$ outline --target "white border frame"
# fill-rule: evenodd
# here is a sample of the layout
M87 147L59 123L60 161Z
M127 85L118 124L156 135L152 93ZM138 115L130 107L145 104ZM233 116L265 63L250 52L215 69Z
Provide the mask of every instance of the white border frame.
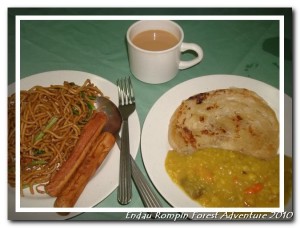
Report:
M20 74L20 26L20 22L24 20L278 20L279 22L280 51L279 66L279 92L280 96L279 105L280 109L279 113L280 123L280 143L279 147L280 151L284 151L284 124L284 16L222 16L214 15L216 16L133 16L117 16L113 15L109 16L57 16L34 16L16 16L16 84L16 151L20 151ZM211 212L284 212L284 153L280 153L280 208L199 208L140 208L122 207L106 208L108 207L101 208L97 207L89 208L54 208L34 207L30 208L20 207L20 194L16 194L16 212L95 212L194 212L198 213ZM20 189L20 164L16 163L16 189ZM16 160L20 161L20 153L16 153Z

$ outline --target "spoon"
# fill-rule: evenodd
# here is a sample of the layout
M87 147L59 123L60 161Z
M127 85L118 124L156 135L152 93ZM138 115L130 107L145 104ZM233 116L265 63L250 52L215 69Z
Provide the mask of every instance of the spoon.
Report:
M103 97L98 97L96 101L96 105L97 111L105 113L108 118L108 120L106 124L103 129L103 131L106 131L111 133L116 136L120 130L121 128L122 122L122 118L118 108L117 107L114 103L107 98Z
M118 108L113 102L107 98L103 97L98 97L96 101L96 105L97 111L101 111L107 115L108 120L106 124L103 129L103 130L111 133L115 136L117 145L118 145L120 149L121 140L119 134L120 129L122 124L122 118ZM149 185L136 163L134 159L131 156L132 177L136 186L138 190L145 207L162 207L161 203Z

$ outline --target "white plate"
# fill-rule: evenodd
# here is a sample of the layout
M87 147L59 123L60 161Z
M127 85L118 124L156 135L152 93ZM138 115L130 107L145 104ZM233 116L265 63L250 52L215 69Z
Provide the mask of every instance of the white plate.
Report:
M144 124L141 139L141 148L144 164L150 178L157 189L166 200L174 207L201 207L198 203L189 198L169 177L165 169L165 161L168 150L171 149L168 140L168 127L170 119L172 115L181 102L191 96L199 93L217 89L233 87L243 87L254 91L266 100L279 117L279 91L271 86L256 80L240 76L226 75L210 75L200 77L186 81L174 87L161 96L149 111ZM285 137L285 150L288 155L292 156L292 103L289 97L285 95Z
M116 144L108 155L103 163L92 179L91 179L78 200L75 207L81 207L85 208L94 206L103 200L118 186L119 166L119 157L120 151ZM107 96L118 106L117 88L114 84L99 76L88 73L76 71L51 71L30 76L21 80L20 85L20 89L29 89L35 85L48 86L52 84L61 84L65 81L73 82L81 86L85 80L89 79ZM27 191L25 197L21 197L20 207L53 207L55 199L45 194L37 194L32 195ZM132 156L135 157L138 150L140 139L140 122L136 111L129 117L129 122L130 128L129 132L130 136L130 148ZM61 216L54 213L40 213L41 215L36 216L35 213L20 213L15 215L19 219L21 214L25 214L24 218L29 219L28 216L35 220L38 219L65 219L71 217L79 213L72 213L68 216ZM13 211L14 193L14 189L9 187L9 204ZM14 86L13 84L9 86L9 95L14 92Z

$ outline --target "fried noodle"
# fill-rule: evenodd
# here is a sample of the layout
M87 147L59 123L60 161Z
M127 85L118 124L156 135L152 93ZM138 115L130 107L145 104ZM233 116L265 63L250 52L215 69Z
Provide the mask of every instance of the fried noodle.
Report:
M42 186L46 184L53 175L70 155L80 134L82 128L88 121L95 110L94 104L97 97L103 95L101 91L87 79L81 87L73 83L66 82L62 85L52 85L49 87L36 86L27 91L21 91L20 97L20 179L21 195L24 195L23 189L29 187L31 193L38 192L43 194ZM8 181L11 186L15 187L15 93L9 97L8 102Z

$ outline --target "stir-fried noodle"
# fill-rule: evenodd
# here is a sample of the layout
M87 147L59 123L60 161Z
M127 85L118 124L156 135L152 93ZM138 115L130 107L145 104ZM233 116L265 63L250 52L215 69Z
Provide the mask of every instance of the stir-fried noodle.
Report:
M35 192L34 185L37 192L43 192L43 188L38 188L48 182L51 175L58 170L61 165L69 156L80 134L81 129L87 122L95 110L94 103L97 96L103 96L102 92L87 79L81 87L72 83L66 82L62 85L53 85L49 87L36 86L27 91L21 91L20 98L20 175L21 194L23 195L23 189L29 187L32 194ZM8 181L11 186L15 186L15 95L9 96L8 105L9 116L8 123Z

